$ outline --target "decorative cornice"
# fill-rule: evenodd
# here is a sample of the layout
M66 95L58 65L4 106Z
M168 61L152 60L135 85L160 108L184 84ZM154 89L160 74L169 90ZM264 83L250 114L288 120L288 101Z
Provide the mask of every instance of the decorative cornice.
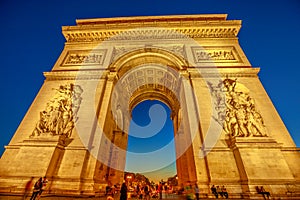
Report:
M181 37L198 38L235 38L237 35L241 27L241 20L226 20L226 15L197 15L193 16L164 16L142 17L113 18L109 18L85 20L77 20L77 26L66 26L62 27L62 31L68 43L69 42L93 42L102 41L107 39L118 40L131 40L154 39L180 39ZM173 34L177 32L181 34Z
M45 72L43 73L46 78L46 80L82 80L97 79L95 80L106 78L108 73L107 71L99 70L92 70L90 71L59 71Z
M86 31L88 30L82 31L76 31L64 30L63 33L68 43L69 42L96 42L103 41L108 39L113 40L134 40L157 39L180 39L188 37L193 39L198 38L235 38L237 35L240 27L222 27L224 28L218 27L214 28L212 27L200 28L174 28L170 30L149 30L143 31L139 29L135 30L110 30ZM180 33L185 35L181 36L180 34L174 34L174 32Z
M207 67L208 68L202 67L203 68L198 67L200 68L187 68L187 72L190 76L192 78L207 77L205 78L212 77L256 77L260 70L260 68L244 67L229 68ZM109 73L111 73L107 70L89 70L87 71L59 71L45 72L43 73L46 78L46 80L88 80L93 79L95 80L109 78ZM180 73L184 73L184 71Z
M221 78L230 77L257 77L258 74L260 70L260 68L244 67L225 68L211 67L205 68L204 66L203 68L199 67L200 68L189 68L188 70L190 74L191 78L196 78L203 77L207 78L212 77L223 77Z
M140 16L122 17L102 18L82 19L77 19L76 22L79 25L91 25L108 24L133 23L131 22L140 23L149 23L153 22L160 23L163 21L170 22L181 21L179 22L190 21L222 21L226 20L227 16L227 14L196 14L194 15L177 15L157 16Z

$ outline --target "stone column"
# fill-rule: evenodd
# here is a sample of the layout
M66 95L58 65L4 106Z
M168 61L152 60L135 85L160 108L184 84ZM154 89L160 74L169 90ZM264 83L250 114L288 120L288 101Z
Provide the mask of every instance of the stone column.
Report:
M181 144L185 146L185 151L182 155L183 163L182 164L187 167L187 170L188 176L186 181L197 182L196 169L194 157L193 148L192 142L193 134L199 130L194 128L199 126L198 125L194 123L197 118L196 113L195 100L194 102L193 92L190 86L189 79L189 75L186 71L182 71L180 75L184 77L181 80L181 85L182 83L180 94L180 100L182 105L182 114L183 132L178 134L183 134L183 140L184 140Z
M107 76L107 80L104 88L105 88L102 94L101 102L99 102L99 111L97 114L97 125L101 128L103 132L100 140L101 140L100 145L98 152L99 157L103 158L104 159L109 159L110 155L110 151L109 150L110 146L105 146L112 141L111 140L111 138L112 134L110 128L107 126L111 125L111 123L109 117L109 108L112 91L113 86L115 78L116 78L116 73L114 72L110 72ZM94 179L96 183L105 184L107 183L109 174L109 166L105 165L105 164L98 160L96 165L96 169L94 175ZM105 130L107 133L104 132Z

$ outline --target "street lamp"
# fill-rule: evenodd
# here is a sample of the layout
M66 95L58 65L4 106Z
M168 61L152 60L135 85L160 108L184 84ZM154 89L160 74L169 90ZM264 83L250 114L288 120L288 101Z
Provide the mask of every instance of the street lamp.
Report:
M131 175L127 175L126 179L127 181L128 187L130 182L131 181L132 177Z

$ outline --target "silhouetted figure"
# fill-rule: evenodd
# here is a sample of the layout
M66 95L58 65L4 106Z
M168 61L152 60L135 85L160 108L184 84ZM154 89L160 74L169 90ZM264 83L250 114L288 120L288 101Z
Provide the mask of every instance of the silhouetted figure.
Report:
M150 191L148 185L145 185L144 188L145 200L149 200L150 198Z
M123 183L121 187L120 194L120 200L127 200L127 187L125 183Z
M228 196L228 193L224 185L223 185L221 189L222 194L222 198L224 196L227 200Z
M212 184L211 190L213 194L214 194L217 199L218 197L217 188L213 185Z
M105 189L105 196L111 195L112 191L112 189L110 185L107 185Z
M218 185L216 188L217 193L222 197L223 197L223 194L220 187Z
M43 185L43 181L41 176L36 183L35 182L34 187L32 195L30 199L31 200L35 200L37 196L40 192L41 189Z
M159 199L162 199L162 193L163 187L161 183L159 183L158 187Z
M260 187L256 186L256 189L258 193L263 195L264 199L266 199L266 195L269 200L270 194L270 193L265 190L263 186Z
M200 191L198 186L199 185L195 184L195 189L194 187L196 199L197 200L201 199L199 197L199 195Z
M37 197L39 197L37 199L39 200L43 191L46 189L46 186L48 182L48 180L45 175L42 180L42 184L38 195Z

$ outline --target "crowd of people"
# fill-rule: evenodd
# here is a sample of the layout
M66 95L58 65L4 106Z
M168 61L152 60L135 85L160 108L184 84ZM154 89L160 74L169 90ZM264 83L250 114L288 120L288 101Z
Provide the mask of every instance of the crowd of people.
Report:
M156 185L144 184L137 184L135 188L132 188L132 186L127 186L126 182L123 183L119 189L119 185L110 186L110 184L106 186L105 195L107 200L115 200L115 196L118 192L119 194L120 200L125 200L129 199L133 197L143 200L158 199L162 199L163 190L166 194L170 191L175 192L179 195L185 196L186 200L200 200L200 190L197 184L192 185L190 181L188 181L185 186L181 184L181 187L175 191L172 187L165 184L160 183ZM48 180L45 175L44 177L40 177L33 185L33 177L26 183L25 187L25 191L23 196L23 200L26 200L32 189L33 188L32 194L30 200L39 200L43 191L44 191L48 182ZM228 193L224 185L222 186L218 186L212 185L210 189L213 195L217 198L221 197L228 199ZM265 190L262 185L261 187L257 186L256 189L258 193L263 195L264 199L269 199L270 193Z
M162 194L163 188L161 184L155 186L148 184L137 184L135 187L129 186L124 182L119 190L118 188L117 184L113 186L107 185L106 189L105 196L107 196L107 200L113 200L116 193L117 195L118 191L120 192L120 200L125 200L128 198L135 197L133 198L149 200L152 198L158 198L162 199Z
M183 183L180 188L176 189L176 190L169 185L160 183L156 185L146 184L137 184L133 189L132 185L128 186L125 181L121 186L117 185L111 186L110 184L106 186L105 195L107 200L114 200L117 195L120 200L125 200L129 199L133 197L139 199L147 200L154 199L162 199L163 190L165 194L172 192L171 193L177 192L176 193L183 196L188 200L200 200L200 190L197 184L192 184L189 180L184 187ZM25 191L23 196L23 200L26 200L32 190L32 194L30 200L39 200L43 192L46 188L47 182L48 184L48 180L45 175L44 177L40 177L33 185L33 177L26 183L25 187ZM212 185L210 189L213 195L217 198L221 197L228 199L228 193L224 185L222 186L218 186ZM269 199L270 193L265 190L263 186L259 187L257 185L256 189L258 193L263 195L264 199Z
M164 194L173 193L175 192L176 194L181 196L185 198L187 200L199 200L200 198L200 190L197 184L193 184L189 181L184 185L182 184L178 189L174 189L167 185L164 185L160 183L157 185L152 185L142 184L144 185L138 184L133 190L132 186L126 186L128 185L124 182L120 190L120 200L125 200L133 198L138 199L148 200L153 199L163 199L162 196L164 190ZM224 198L228 199L228 193L224 185L222 186L218 186L212 185L211 190L212 194L217 198L221 197ZM115 200L114 196L115 192L111 192L116 190L114 190L110 189L114 187L111 187L107 186L106 192L107 200Z
M165 194L170 191L175 192L179 195L183 195L188 200L200 200L200 192L199 188L197 184L192 185L189 180L184 187L183 184L179 189L175 190L170 186L166 184L160 183L156 185L146 184L138 184L133 188L132 186L128 186L125 181L120 187L117 185L111 186L111 184L106 185L105 194L107 200L115 200L115 194L120 193L116 196L118 196L120 200L126 200L132 197L139 199L149 200L152 199L162 199L163 190ZM48 181L45 175L44 177L40 177L33 185L33 177L26 183L25 188L23 199L24 200L27 198L30 192L33 188L32 194L30 200L39 200L42 194L45 189ZM224 186L221 187L213 185L212 184L211 191L217 199L220 196L228 199L228 194ZM261 188L260 193L265 195L269 197L269 194L262 189Z

